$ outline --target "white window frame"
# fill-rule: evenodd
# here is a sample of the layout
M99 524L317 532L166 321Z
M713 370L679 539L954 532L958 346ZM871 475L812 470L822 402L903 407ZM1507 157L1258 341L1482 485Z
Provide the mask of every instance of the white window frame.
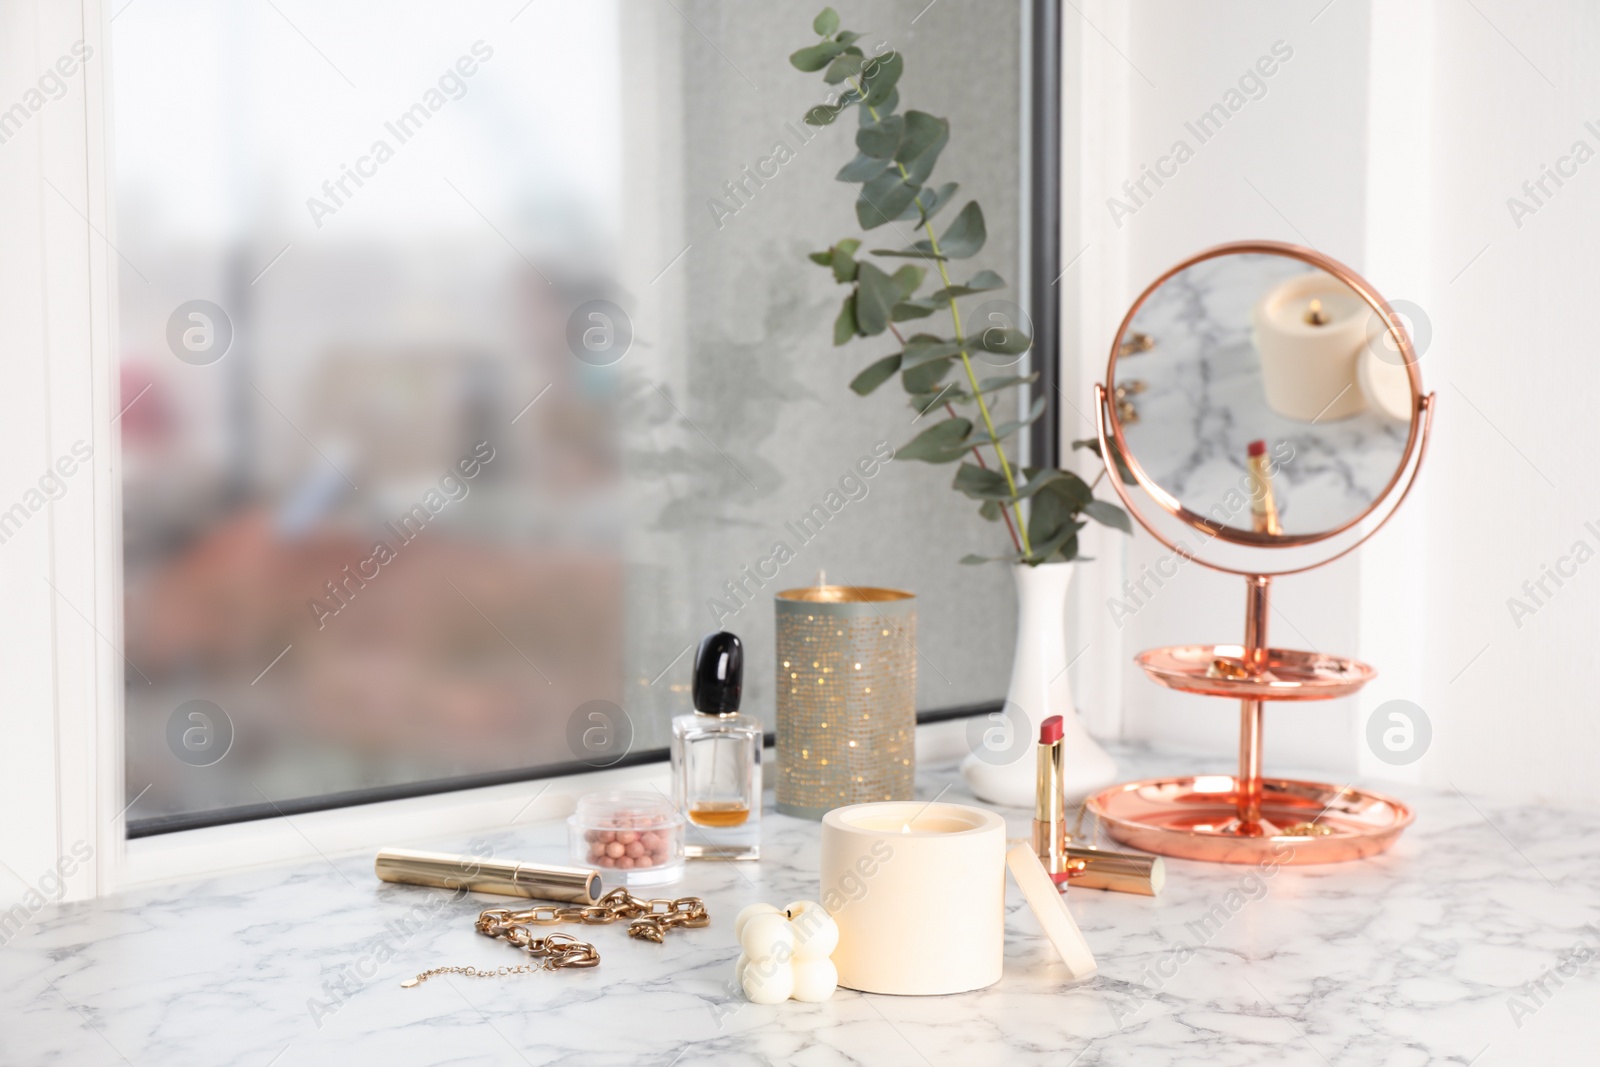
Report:
M667 766L656 763L126 839L121 478L118 438L117 253L110 139L109 22L129 0L20 0L0 7L0 112L10 107L78 40L93 53L70 78L66 95L46 103L0 146L0 354L6 368L0 395L0 514L16 502L76 441L90 444L93 458L69 479L67 491L32 514L0 546L0 676L8 680L0 750L0 864L31 889L46 872L64 872L61 900L85 900L141 885L173 882L251 866L329 858L389 844L463 835L564 816L582 793L607 787L666 788ZM949 721L918 728L919 759L952 759L964 751L965 723ZM5 903L21 894L16 885L0 894ZM93 858L78 861L86 844Z

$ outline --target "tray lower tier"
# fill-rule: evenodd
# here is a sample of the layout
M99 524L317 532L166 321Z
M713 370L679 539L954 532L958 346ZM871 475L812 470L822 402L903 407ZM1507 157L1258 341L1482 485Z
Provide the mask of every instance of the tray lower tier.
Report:
M1252 833L1243 832L1236 815L1237 781L1232 775L1207 775L1142 780L1111 787L1088 799L1088 808L1115 841L1160 855L1210 862L1304 864L1340 862L1375 855L1388 849L1414 818L1410 808L1397 800L1363 789L1284 779L1263 779L1262 824Z

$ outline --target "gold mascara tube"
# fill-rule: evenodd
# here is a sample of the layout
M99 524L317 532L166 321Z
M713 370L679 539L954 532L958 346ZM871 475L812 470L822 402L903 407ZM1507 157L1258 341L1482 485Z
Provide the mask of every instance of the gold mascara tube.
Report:
M459 855L402 849L381 849L376 857L375 870L378 877L387 882L467 890L484 893L589 905L597 902L602 890L600 875L595 870L553 865L492 861L469 855Z

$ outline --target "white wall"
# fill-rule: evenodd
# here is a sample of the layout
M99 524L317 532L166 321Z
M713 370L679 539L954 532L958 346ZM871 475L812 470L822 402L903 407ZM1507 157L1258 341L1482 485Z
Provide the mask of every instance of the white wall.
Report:
M1600 473L1594 464L1600 369L1584 340L1600 277L1593 248L1600 235L1600 160L1591 160L1518 229L1505 202L1580 139L1600 153L1600 138L1583 124L1600 116L1600 12L1591 4L1569 0L1530 8L1485 7L1493 27L1468 6L1440 5L1436 25L1432 203L1436 217L1429 308L1435 327L1434 346L1423 366L1441 395L1441 442L1425 485L1431 594L1425 624L1432 653L1420 703L1444 724L1430 778L1490 792L1592 806L1600 804L1600 732L1590 687L1600 633L1600 563L1586 562L1518 627L1506 602L1537 578L1580 540L1600 551L1600 537L1584 527L1593 520L1600 529Z
M1505 201L1581 139L1600 154L1600 11L1573 0L1526 12L1505 4L1440 4L1410 0L1174 5L1147 0L1104 36L1087 35L1121 70L1081 86L1088 112L1097 93L1128 110L1125 177L1187 135L1181 124L1207 107L1278 39L1294 48L1260 100L1250 102L1121 228L1100 227L1112 246L1090 252L1114 271L1122 259L1130 296L1168 265L1212 243L1256 237L1310 244L1366 274L1391 299L1412 300L1425 310L1434 335L1421 364L1426 387L1439 393L1436 435L1417 490L1398 518L1356 555L1311 575L1281 579L1275 587L1274 643L1359 656L1381 673L1358 701L1271 710L1267 728L1267 767L1314 766L1347 780L1413 779L1503 797L1588 806L1600 805L1600 733L1585 682L1600 633L1600 563L1583 564L1517 625L1506 602L1581 541L1600 559L1600 477L1591 458L1600 370L1583 346L1597 270L1591 248L1600 231L1600 159L1588 162L1518 228ZM1244 600L1237 580L1186 567L1121 633L1125 659L1153 645L1239 638ZM1229 754L1237 745L1234 707L1163 691L1139 676L1129 661L1123 683L1125 736ZM1414 767L1394 768L1373 758L1363 738L1366 716L1392 697L1417 702L1433 722L1433 747ZM1082 182L1086 219L1116 191L1103 161L1079 171L1103 177ZM1083 343L1070 356L1101 377L1110 337ZM1142 532L1125 556L1128 574L1154 558L1153 541Z

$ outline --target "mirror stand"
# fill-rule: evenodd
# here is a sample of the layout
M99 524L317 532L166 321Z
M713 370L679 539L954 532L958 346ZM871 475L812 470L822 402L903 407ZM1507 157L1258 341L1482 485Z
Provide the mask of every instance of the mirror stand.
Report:
M1142 651L1135 660L1154 682L1177 691L1240 700L1240 733L1237 775L1200 775L1140 780L1111 787L1088 799L1087 808L1118 842L1153 853L1211 862L1313 864L1359 859L1385 852L1414 819L1412 809L1394 798L1352 786L1265 777L1262 770L1265 709L1268 702L1308 702L1351 696L1377 675L1372 667L1355 659L1271 647L1267 638L1272 578L1326 564L1359 546L1383 525L1409 493L1425 451L1433 414L1433 395L1417 398L1418 439L1408 476L1387 513L1343 550L1312 565L1266 574L1237 570L1200 559L1159 532L1144 516L1109 462L1110 482L1132 514L1167 548L1207 567L1243 577L1246 582L1245 633L1242 644L1172 646ZM1095 386L1097 428L1102 457L1111 457L1117 445L1109 425L1109 393L1100 385Z

